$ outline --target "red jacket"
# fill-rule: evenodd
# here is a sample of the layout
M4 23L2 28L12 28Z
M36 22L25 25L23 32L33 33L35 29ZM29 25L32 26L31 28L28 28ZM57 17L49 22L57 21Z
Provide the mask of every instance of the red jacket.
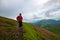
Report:
M17 20L22 22L23 18L22 16L18 16L17 19Z

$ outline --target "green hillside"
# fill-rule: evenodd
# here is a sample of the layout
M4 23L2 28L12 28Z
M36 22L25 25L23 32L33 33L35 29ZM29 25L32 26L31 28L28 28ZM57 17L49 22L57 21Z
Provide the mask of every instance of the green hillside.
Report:
M48 25L48 27L45 27L45 29L50 31L60 36L60 27L56 26L52 26Z
M48 19L43 19L45 20L40 20L32 24L39 26L40 27L46 28L45 29L50 31L54 33L55 33L55 34L60 36L60 20Z
M43 38L47 40L59 40L59 37L53 33L46 30L42 28L40 28L28 23L23 23L23 40L42 40ZM14 20L2 17L0 17L0 40L21 40L19 38L19 34L18 30L19 28L18 27L18 23Z
M24 24L23 29L24 27L25 32L23 33L24 35L23 36L23 40L42 40L42 38L45 38L47 40L59 40L59 37L55 34L51 32L49 32L49 31L44 29L44 28L37 27L33 25L31 27L31 24Z

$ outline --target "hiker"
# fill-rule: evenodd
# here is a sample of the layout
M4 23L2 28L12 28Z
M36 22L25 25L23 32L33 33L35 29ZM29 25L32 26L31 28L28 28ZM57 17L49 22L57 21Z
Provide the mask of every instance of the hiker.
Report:
M23 24L22 23L23 18L21 14L21 12L18 17L17 15L17 20L19 24L19 29L18 27L19 35L20 36L18 36L20 40L22 40L23 33L22 28Z
M22 22L23 18L21 14L21 12L18 17L17 15L17 20L19 24L19 27L22 27L23 26Z

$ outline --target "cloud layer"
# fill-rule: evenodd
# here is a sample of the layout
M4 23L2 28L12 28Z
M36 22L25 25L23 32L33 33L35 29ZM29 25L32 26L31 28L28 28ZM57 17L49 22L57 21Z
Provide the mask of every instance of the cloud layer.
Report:
M60 0L44 0L46 1L42 0L0 0L0 16L3 16L15 19L17 17L15 16L19 16L17 15L21 12L24 18L24 22L26 20L34 20L38 19L36 20L47 19L60 19L59 16L60 18Z

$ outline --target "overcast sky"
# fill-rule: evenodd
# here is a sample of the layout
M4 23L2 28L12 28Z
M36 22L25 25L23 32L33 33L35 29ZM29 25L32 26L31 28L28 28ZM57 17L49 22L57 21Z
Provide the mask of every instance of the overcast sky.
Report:
M16 19L16 18L19 14L21 12L24 19L24 21L29 20L35 20L48 19L60 19L60 0L0 0L0 16L8 17L9 18Z

